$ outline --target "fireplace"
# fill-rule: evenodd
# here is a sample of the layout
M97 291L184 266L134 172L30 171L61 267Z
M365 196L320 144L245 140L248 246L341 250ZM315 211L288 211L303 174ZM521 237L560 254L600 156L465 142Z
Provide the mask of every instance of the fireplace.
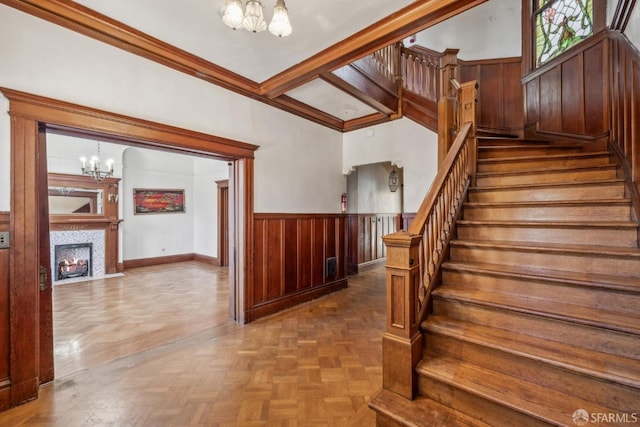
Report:
M85 276L90 278L93 274L93 264L92 260L93 254L93 243L75 243L69 244L54 245L54 254L55 277L57 281Z

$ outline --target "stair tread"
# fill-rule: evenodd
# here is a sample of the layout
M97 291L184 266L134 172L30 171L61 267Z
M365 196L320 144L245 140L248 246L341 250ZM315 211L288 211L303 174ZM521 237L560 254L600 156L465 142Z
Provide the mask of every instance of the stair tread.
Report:
M402 425L414 427L424 426L427 420L430 427L492 427L487 424L426 397L418 395L414 400L409 400L395 393L383 389L376 394L369 403L369 407L375 410L375 411L402 423Z
M570 158L587 158L609 156L608 151L600 151L598 152L590 152L568 153L558 154L536 155L515 156L499 158L486 158L478 159L478 165L484 163L509 162L544 160ZM521 147L505 146L494 146L490 148L519 148ZM568 147L546 146L543 148L577 148L575 147ZM488 148L485 146L479 147L479 149ZM534 146L526 148L536 148Z
M559 320L568 321L585 325L628 333L640 335L640 316L629 313L617 313L604 310L600 308L593 308L570 304L558 301L543 300L519 295L468 289L457 289L446 286L434 290L432 296L440 298L453 299L459 301L484 305Z
M640 224L631 220L627 221L598 221L592 222L566 221L524 220L462 220L457 220L457 224L471 226L491 226L518 227L522 226L527 227L565 228L579 227L582 228L628 228L632 229L639 228Z
M541 420L557 425L570 425L572 415L576 409L583 408L589 412L610 412L610 409L585 400L578 397L537 385L512 376L499 373L495 371L470 365L453 358L444 356L437 356L420 362L416 368L420 375L435 379L472 394L486 399Z
M546 200L524 201L487 202L465 202L464 205L470 207L503 207L507 208L512 207L520 207L524 206L529 207L547 207L555 205L560 206L604 205L619 204L630 204L632 199L624 198L615 198L613 199L598 199L582 200L578 199L574 200Z
M509 185L473 187L469 188L469 192L482 192L508 190L525 189L557 188L570 187L579 187L596 186L616 184L624 184L625 180L621 178L615 178L613 179L607 179L588 181L555 182L547 183L512 184Z
M635 278L624 276L579 272L565 271L531 268L520 266L499 265L486 263L460 262L454 262L451 261L443 263L443 269L483 273L495 275L507 276L533 280L541 280L547 282L554 282L562 284L610 289L618 291L631 292L640 292L640 282Z
M495 349L541 362L603 380L617 382L640 390L640 364L638 360L577 347L563 343L507 330L494 328L454 319L444 316L432 315L422 325L423 329L460 340Z
M582 167L578 166L569 166L553 167L541 168L525 169L514 171L491 171L477 172L475 177L502 176L507 176L528 174L532 174L556 172L574 172L596 170L610 169L614 170L618 168L614 163L609 165L591 166L586 166Z
M640 249L634 248L592 245L579 245L555 243L527 242L494 241L478 240L456 240L451 240L450 245L454 246L483 247L501 249L517 249L541 252L548 252L569 253L587 255L604 255L622 257L636 259L640 260ZM640 278L640 270L638 273Z

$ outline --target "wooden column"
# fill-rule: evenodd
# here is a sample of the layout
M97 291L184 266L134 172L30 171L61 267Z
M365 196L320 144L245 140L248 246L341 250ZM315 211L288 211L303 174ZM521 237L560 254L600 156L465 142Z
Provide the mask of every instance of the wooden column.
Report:
M386 329L383 339L383 387L387 390L392 391L408 399L413 399L417 392L417 377L415 368L422 355L422 337L418 328L418 293L420 284L419 259L419 245L421 236L410 234L404 231L385 236L383 240L387 247L387 322Z

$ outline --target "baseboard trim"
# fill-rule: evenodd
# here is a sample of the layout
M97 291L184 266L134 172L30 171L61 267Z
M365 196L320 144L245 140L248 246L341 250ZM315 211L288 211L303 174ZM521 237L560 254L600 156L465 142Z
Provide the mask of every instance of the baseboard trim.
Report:
M245 323L249 323L262 317L276 313L280 311L320 297L334 292L341 289L347 288L348 284L347 279L343 279L328 283L321 286L317 286L303 291L274 300L263 303L252 308L245 312Z
M192 261L196 258L194 252L189 254L184 254L164 256L160 257L144 258L140 259L124 260L122 264L124 270L134 268L145 267L150 266L167 264L181 262Z
M218 258L201 254L194 254L194 260L200 262L208 263L213 265L216 266L220 266L220 263Z

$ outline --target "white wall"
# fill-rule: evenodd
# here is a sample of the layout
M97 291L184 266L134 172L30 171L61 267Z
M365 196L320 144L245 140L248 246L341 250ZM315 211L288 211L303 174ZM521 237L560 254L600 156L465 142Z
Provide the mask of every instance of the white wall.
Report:
M341 173L342 134L165 67L23 13L4 5L0 5L0 86L185 128L259 145L255 158L255 212L323 212L334 213L340 211L340 196L344 190L344 179ZM10 202L8 166L0 172L0 208L8 211ZM0 155L8 152L9 134L4 126L0 136ZM8 163L3 155L0 167Z
M442 23L418 33L416 44L441 52L448 48L456 48L460 49L458 57L464 60L470 60L494 58L516 57L521 55L521 2L512 0L491 0L473 8Z
M626 29L625 34L629 39L636 47L640 49L640 3L636 3L636 4L630 18Z
M194 199L193 159L187 156L155 151L143 151L137 148L129 147L124 151L124 164L122 186L124 196L121 200L124 221L120 224L123 234L122 243L124 260L147 258L194 253L194 229L193 225L195 216ZM134 188L141 189L185 189L185 213L150 214L134 214L133 193Z
M344 135L343 152L344 163L343 170L346 175L355 166L389 161L403 168L404 192L404 212L416 212L437 172L437 134L408 119L402 119L365 129L349 132Z
M389 188L389 176L393 168L389 162L357 166L355 171L349 174L347 178L348 196L348 213L402 213L402 170L397 168L400 186L396 192L391 192Z

